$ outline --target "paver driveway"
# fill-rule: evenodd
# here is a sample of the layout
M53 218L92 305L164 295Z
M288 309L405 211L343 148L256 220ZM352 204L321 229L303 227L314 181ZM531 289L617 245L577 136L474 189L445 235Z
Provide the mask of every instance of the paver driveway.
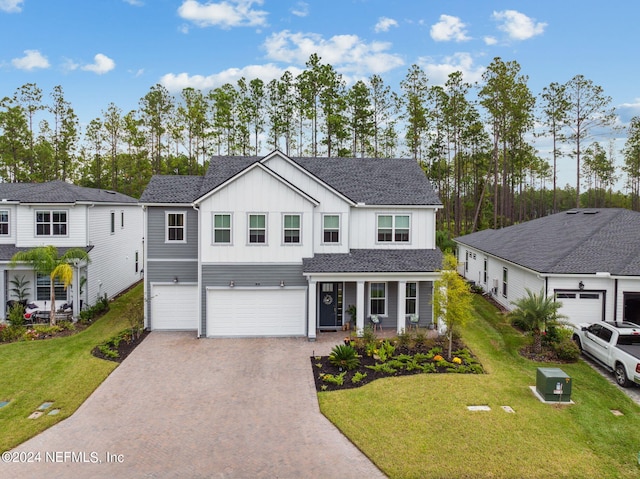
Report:
M195 339L193 334L153 332L104 382L73 416L19 446L14 451L41 452L40 464L0 464L0 477L25 478L356 478L376 478L385 476L319 412L309 359L312 354L327 354L335 342L310 342L302 338L229 339L220 340ZM45 462L46 452L58 454L50 457L63 462ZM114 462L107 463L107 453ZM81 464L71 460L85 460Z

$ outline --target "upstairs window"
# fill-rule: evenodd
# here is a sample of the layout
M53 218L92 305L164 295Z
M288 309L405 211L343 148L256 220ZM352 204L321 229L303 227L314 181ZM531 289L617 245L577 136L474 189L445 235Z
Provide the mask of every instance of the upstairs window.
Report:
M231 244L231 214L214 214L214 227L213 238L215 244Z
M283 230L284 242L286 244L300 244L301 240L301 219L300 215L296 214L291 215L286 213L283 218L284 232Z
M186 242L186 213L182 212L166 212L166 242Z
M9 235L10 228L9 227L9 211L5 210L1 210L3 211L0 211L0 236L4 236Z
M407 243L410 241L410 215L378 215L377 220L377 242L384 242Z
M340 215L323 215L323 243L339 243L340 239Z
M266 244L266 214L249 214L249 244Z
M68 229L67 211L36 211L36 236L66 236Z

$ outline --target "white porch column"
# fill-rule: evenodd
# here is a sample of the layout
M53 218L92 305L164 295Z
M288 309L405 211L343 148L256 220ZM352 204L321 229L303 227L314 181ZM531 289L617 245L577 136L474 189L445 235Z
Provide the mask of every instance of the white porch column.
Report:
M406 317L406 281L398 281L398 303L397 314L398 312L397 321L397 333L400 334L405 329Z
M310 279L308 289L308 337L309 341L313 341L316 339L317 321L317 282Z
M365 285L364 281L357 281L356 302L356 330L358 336L362 336L364 328L365 306Z

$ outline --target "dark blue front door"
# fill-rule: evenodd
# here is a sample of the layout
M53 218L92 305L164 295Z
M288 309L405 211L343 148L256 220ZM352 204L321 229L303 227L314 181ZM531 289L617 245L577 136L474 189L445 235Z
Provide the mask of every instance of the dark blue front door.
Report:
M319 296L319 328L323 328L327 329L332 328L341 327L342 311L342 283L320 283L318 292Z

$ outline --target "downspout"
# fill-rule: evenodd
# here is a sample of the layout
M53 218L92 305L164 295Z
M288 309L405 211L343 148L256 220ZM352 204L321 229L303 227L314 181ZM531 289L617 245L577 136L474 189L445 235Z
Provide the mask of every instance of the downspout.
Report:
M142 204L143 216L143 226L142 249L142 263L141 274L143 281L143 325L146 330L151 330L149 314L150 302L148 284L144 272L147 262L147 254L145 246L145 236L147 232L148 218L148 211L146 206Z
M202 296L203 293L202 288L202 270L201 263L202 265L201 254L201 217L199 207L194 203L192 203L192 207L196 212L198 221L197 246L198 253L197 254L197 283L198 297L197 306L198 328L197 337L200 338L204 336L202 333L202 303L203 305Z
M618 321L617 315L618 307L618 278L614 278L614 291L613 312L613 317L614 323ZM623 322L625 318L622 318Z

